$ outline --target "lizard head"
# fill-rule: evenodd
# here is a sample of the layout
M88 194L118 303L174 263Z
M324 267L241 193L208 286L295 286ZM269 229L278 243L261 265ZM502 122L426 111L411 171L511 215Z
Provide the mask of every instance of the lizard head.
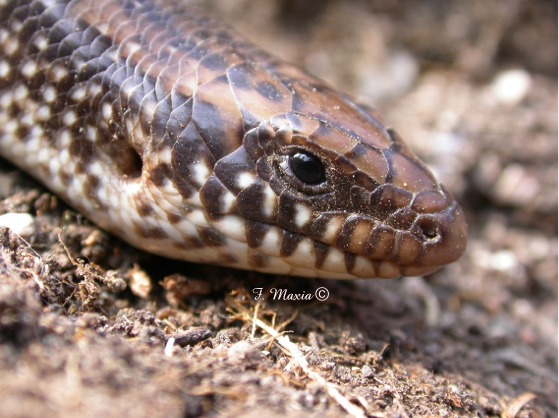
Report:
M236 209L251 225L249 245L257 252L266 256L278 257L292 267L291 274L325 277L391 277L425 275L458 259L466 249L467 229L462 209L430 171L410 150L393 130L387 130L370 111L349 103L348 109L340 109L340 114L354 116L350 125L324 117L318 112L290 112L261 123L245 134L242 147L216 163L214 175L236 195ZM242 166L251 167L243 178ZM254 170L258 175L247 174Z

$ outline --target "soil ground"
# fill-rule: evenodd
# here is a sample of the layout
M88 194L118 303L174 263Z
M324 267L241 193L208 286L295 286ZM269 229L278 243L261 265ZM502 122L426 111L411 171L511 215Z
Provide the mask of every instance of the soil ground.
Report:
M428 277L380 281L327 281L280 277L166 260L133 249L91 224L39 184L6 162L0 162L0 213L30 214L32 223L16 232L0 228L0 417L187 417L208 416L333 417L347 415L377 417L467 416L492 417L557 417L557 3L552 1L506 0L275 1L215 0L208 5L241 32L274 53L302 65L340 89L377 108L444 181L464 207L470 227L469 249L460 261ZM283 287L293 294L312 294L321 287L330 292L326 301L273 301L268 290ZM255 301L254 289L263 288L265 300ZM1 221L15 226L13 217Z

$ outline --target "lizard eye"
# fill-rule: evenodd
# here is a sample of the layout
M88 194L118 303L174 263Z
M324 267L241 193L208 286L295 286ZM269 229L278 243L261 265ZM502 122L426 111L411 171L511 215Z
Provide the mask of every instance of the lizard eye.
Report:
M317 185L325 182L326 180L325 169L320 159L314 155L306 152L297 152L289 156L288 160L289 166L294 175L302 182L309 185Z

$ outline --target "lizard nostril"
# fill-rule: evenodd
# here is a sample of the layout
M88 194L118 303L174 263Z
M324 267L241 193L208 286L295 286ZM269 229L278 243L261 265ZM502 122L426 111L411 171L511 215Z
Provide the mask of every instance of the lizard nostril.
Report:
M424 238L428 241L432 241L437 239L439 235L439 226L437 221L431 218L422 218L419 222L419 228Z

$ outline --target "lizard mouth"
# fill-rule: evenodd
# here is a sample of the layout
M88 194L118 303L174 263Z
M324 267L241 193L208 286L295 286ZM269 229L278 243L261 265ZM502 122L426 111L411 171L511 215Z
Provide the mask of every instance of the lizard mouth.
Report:
M465 251L467 243L467 226L463 211L456 202L440 212L419 214L407 230L401 230L390 227L383 223L372 230L362 244L354 241L350 243L338 240L335 248L344 252L343 259L347 273L352 276L366 278L374 277L383 278L390 278L402 276L419 276L429 274L459 259ZM327 271L327 267L334 268L339 272L334 263L330 262L319 267ZM357 239L358 227L354 228L352 238ZM325 277L327 272L321 272Z
M419 276L429 274L458 259L465 251L467 239L467 228L463 212L455 202L451 207L437 213L419 215L409 230L397 230L381 225L369 233L366 243L359 243L356 234L360 227L354 224L351 243L340 240L346 227L338 227L338 238L328 243L296 233L287 234L276 226L266 226L266 231L256 245L249 249L248 261L252 269L264 272L276 272L305 277L314 277L340 279L369 278L393 278L403 276ZM257 222L251 227L256 228Z
M466 250L467 240L467 226L463 211L455 201L452 206L440 212L427 214L419 214L414 222L408 230L397 230L382 226L370 234L369 241L355 257L352 263L346 263L348 273L357 277L371 277L388 278L403 276L419 276L429 274L459 259ZM346 260L352 256L346 255ZM372 266L373 271L368 267Z

